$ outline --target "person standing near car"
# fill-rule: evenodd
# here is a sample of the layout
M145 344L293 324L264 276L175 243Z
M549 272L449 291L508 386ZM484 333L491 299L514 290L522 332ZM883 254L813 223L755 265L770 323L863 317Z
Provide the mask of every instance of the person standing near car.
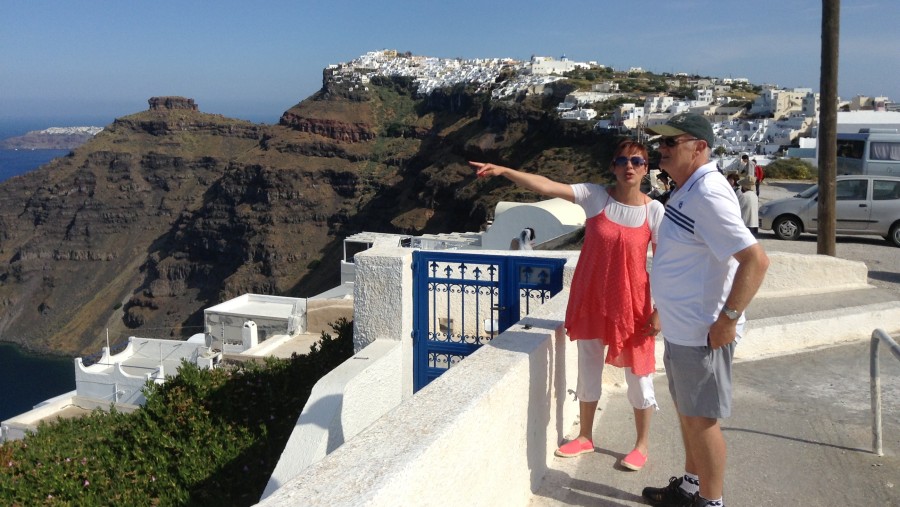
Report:
M738 195L738 200L742 219L755 238L758 237L759 221L758 213L759 207L758 196L753 192L754 178L750 177L745 177L739 181L741 191Z
M756 159L752 159L751 161L754 167L755 187L755 192L758 198L760 194L760 186L761 182L765 177L765 172L762 166L757 163Z
M685 453L684 475L670 479L669 485L661 488L645 487L641 494L652 505L722 506L727 447L718 421L731 413L731 368L735 347L743 332L745 310L762 283L769 263L767 254L743 223L736 194L708 157L715 138L711 126L703 116L685 113L674 116L663 125L648 127L647 132L660 135L660 165L677 183L677 189L668 200L651 271L651 288L659 312L665 347L664 360L670 391L678 413Z

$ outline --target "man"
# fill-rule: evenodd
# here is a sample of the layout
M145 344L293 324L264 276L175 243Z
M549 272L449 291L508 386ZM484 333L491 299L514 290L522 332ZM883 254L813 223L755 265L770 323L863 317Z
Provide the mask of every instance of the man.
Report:
M760 186L761 182L765 177L765 173L763 167L758 164L755 158L751 160L751 161L754 166L755 174L755 192L758 198L760 194Z
M730 173L725 177L735 192L736 195L739 195L741 192L741 188L739 184L740 176L736 173Z
M745 177L749 175L754 175L754 167L751 165L748 154L743 154L741 157L741 161L738 166L737 170L738 174L741 178Z
M759 223L758 214L759 204L757 195L753 190L754 183L758 184L753 177L744 177L739 183L741 191L738 195L741 217L745 224L750 230L754 237L758 237L758 227Z
M685 451L685 474L679 478L673 477L668 486L661 488L646 487L641 494L654 506L721 506L727 448L717 419L731 415L731 366L735 346L743 331L745 310L762 283L769 261L763 249L744 224L735 192L709 159L714 137L709 121L699 115L688 113L672 117L666 124L647 128L652 133L660 135L661 166L677 184L677 189L670 197L661 227L651 275L651 288L660 317L665 346L664 361L670 389L678 413Z

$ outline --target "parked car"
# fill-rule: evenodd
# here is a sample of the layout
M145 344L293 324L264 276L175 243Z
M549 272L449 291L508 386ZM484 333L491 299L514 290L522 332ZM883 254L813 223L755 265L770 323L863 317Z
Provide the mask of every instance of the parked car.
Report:
M896 246L900 247L900 177L871 175L846 175L836 177L836 233L844 235L880 235ZM779 239L788 240L796 240L802 232L815 233L817 229L818 209L817 201L818 193L818 186L814 185L792 197L768 202L759 207L759 229L772 230Z

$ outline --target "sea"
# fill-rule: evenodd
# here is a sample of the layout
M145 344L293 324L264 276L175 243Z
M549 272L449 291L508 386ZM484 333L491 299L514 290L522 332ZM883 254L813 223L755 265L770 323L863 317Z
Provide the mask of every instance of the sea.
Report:
M75 389L73 357L43 356L29 354L10 344L0 343L0 422L31 409L36 405L46 400ZM67 155L70 150L0 150L0 183L12 177L34 170L55 158ZM39 130L53 126L76 126L71 124L54 122L50 124L44 122L18 123L13 126L5 122L0 127L0 139L21 135L31 130Z
M30 355L10 344L0 343L0 422L7 419L30 410L36 405L44 401L75 389L74 358Z

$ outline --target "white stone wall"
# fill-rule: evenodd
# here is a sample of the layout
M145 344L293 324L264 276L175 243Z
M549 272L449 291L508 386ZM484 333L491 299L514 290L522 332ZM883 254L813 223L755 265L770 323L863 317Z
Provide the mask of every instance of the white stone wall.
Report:
M402 385L401 377L402 373L399 341L379 340L372 343L323 378L315 385L264 491L262 498L266 498L291 480L302 475L304 470L341 446L388 411L401 403Z

